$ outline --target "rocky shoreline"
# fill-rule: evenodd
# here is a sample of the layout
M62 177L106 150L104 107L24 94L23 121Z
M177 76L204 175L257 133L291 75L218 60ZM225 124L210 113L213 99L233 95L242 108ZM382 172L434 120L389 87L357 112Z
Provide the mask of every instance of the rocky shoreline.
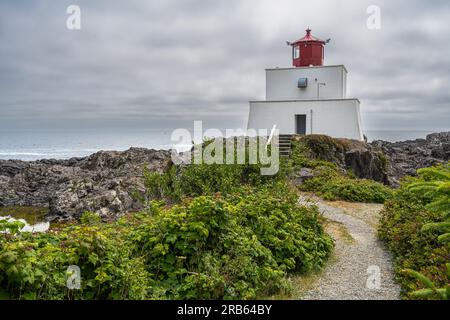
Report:
M141 209L142 205L131 195L135 192L144 192L143 170L145 166L151 171L163 172L171 163L170 151L139 148L131 148L125 151L100 151L87 157L64 160L42 160L29 162L17 160L0 160L0 206L25 206L48 207L49 211L48 219L66 220L79 217L86 210L98 212L104 219L112 219L124 213ZM375 141L371 143L355 143L335 160L345 169L351 169L358 177L373 179L390 185L397 186L401 178L407 175L414 175L416 169L446 162L450 159L450 131L428 135L426 139L398 142ZM387 161L383 165L379 163L380 153L385 154Z
M444 163L450 160L450 132L428 134L425 139L408 140L399 142L373 141L371 145L381 150L389 159L389 165L387 169L387 174L390 180L391 185L397 186L401 178L408 175L412 176L415 175L417 169Z
M144 192L144 186L142 177L144 166L153 171L162 172L170 162L170 152L165 150L152 150L141 148L131 148L124 152L113 151L101 151L84 158L74 158L66 160L42 160L29 162L17 160L0 160L0 206L25 206L48 207L49 211L48 220L56 219L63 220L76 218L85 211L96 211L104 218L113 218L119 214L141 209L141 204L132 197L132 192Z

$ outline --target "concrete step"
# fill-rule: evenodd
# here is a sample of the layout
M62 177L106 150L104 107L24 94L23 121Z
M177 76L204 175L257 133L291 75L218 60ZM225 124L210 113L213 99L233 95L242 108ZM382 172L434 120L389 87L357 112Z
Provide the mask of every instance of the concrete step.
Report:
M282 157L289 157L290 155L292 135L288 134L282 134L278 136L278 143L277 145L279 149L279 155Z

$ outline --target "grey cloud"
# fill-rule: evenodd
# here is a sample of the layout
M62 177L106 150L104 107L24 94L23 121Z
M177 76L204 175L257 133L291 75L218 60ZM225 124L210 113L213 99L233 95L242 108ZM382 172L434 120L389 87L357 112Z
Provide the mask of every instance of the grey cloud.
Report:
M375 1L382 8L382 30L374 31L366 29L366 9L373 1L317 1L309 3L294 0L276 1L255 0L239 1L218 0L120 1L77 1L82 11L82 31L70 31L65 28L66 7L74 1L1 1L0 9L0 126L11 126L25 123L34 125L61 126L60 122L91 126L107 124L137 126L148 124L167 128L191 125L190 121L200 119L222 126L240 127L245 124L248 113L247 101L264 98L264 68L290 65L290 53L283 41L301 37L306 27L311 27L316 36L333 39L326 49L326 64L345 64L349 70L349 95L360 98L364 124L367 129L395 129L399 127L423 129L450 129L450 89L450 46L444 37L449 31L450 11L448 1Z

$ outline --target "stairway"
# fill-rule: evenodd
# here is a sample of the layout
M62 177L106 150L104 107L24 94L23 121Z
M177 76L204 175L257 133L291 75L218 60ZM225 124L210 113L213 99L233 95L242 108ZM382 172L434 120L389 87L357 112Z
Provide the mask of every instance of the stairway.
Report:
M291 140L293 135L287 134L280 134L279 137L279 144L278 142L279 148L279 152L280 156L287 157L289 157L291 148Z

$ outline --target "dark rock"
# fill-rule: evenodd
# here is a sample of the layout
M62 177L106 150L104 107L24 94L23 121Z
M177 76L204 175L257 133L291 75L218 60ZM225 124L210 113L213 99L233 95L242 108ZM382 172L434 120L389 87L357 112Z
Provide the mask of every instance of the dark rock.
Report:
M450 132L442 132L428 135L425 139L420 139L397 142L375 141L370 144L382 150L389 160L387 168L387 173L389 180L389 184L397 186L402 178L408 175L415 176L417 169L428 167L439 164L446 163L450 158Z
M387 167L387 158L378 146L373 146L367 143L360 141L345 139L334 139L327 136L319 135L311 135L309 136L295 136L294 139L305 139L305 142L312 153L310 157L314 159L332 162L344 173L350 171L357 177L363 179L372 179L379 182L388 184Z
M0 173L5 176L12 177L14 176L23 170L27 165L27 163L19 160L0 160Z
M49 220L63 220L77 218L85 211L93 211L98 213L105 219L112 219L124 213L141 208L141 206L130 194L136 190L145 190L142 179L144 166L154 171L162 172L170 162L170 152L163 150L158 151L141 148L132 148L124 152L110 151L102 151L83 158L74 158L67 160L43 160L28 162L14 160L0 161L0 204L4 206L19 205L49 207Z
M388 178L386 170L387 160L383 153L376 149L368 146L367 147L355 149L351 149L345 152L345 168L352 171L358 178L371 179L383 183L388 184Z
M301 169L294 173L291 180L292 180L295 185L299 185L303 183L305 181L314 177L314 172L312 169L308 168L301 168Z

